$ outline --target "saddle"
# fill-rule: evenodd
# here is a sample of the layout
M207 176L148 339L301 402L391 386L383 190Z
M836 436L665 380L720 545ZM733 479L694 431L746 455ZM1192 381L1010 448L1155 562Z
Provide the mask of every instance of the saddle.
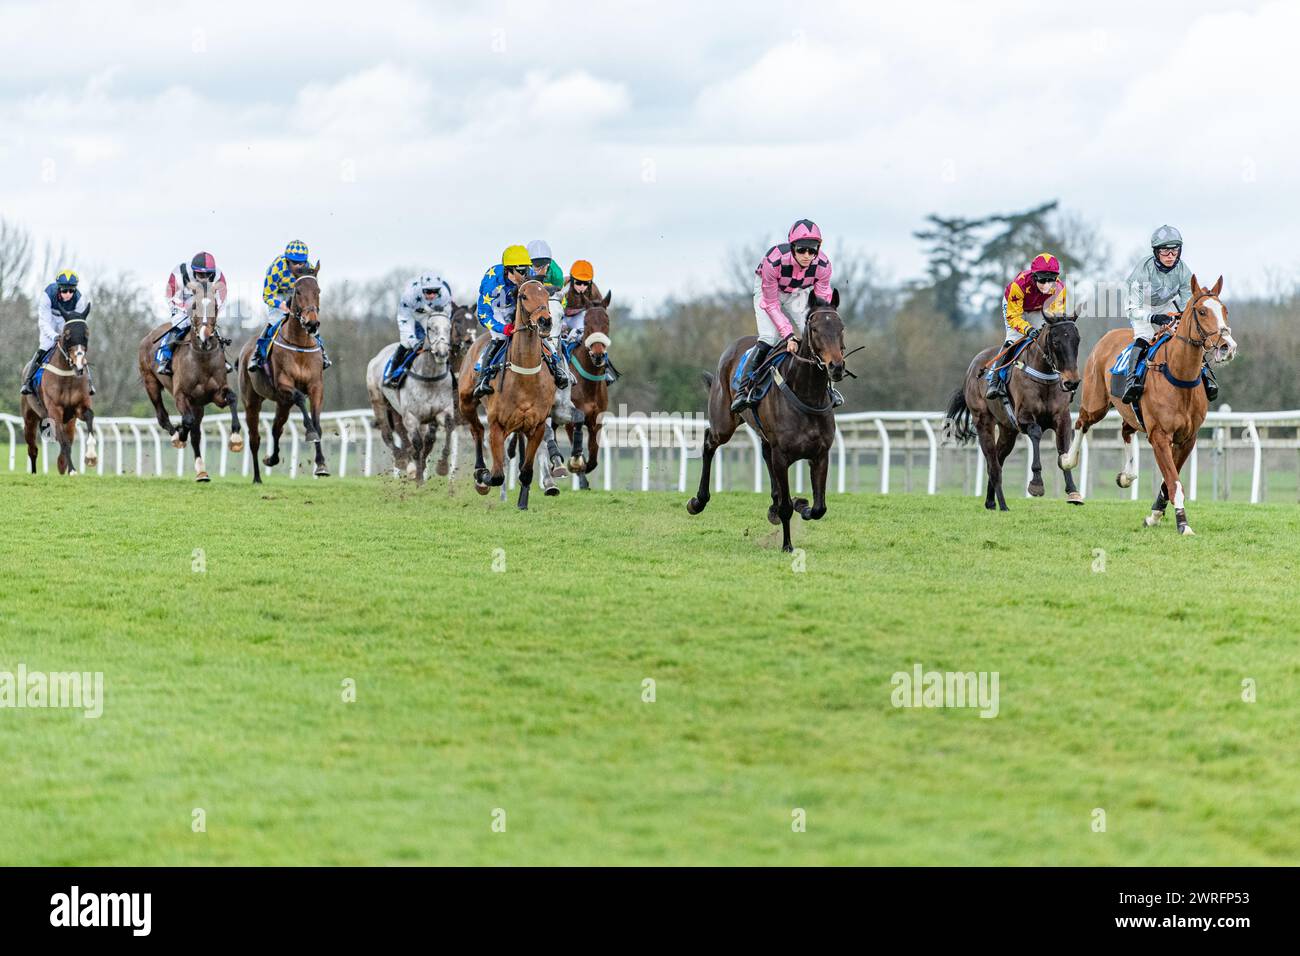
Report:
M770 390L774 381L772 370L787 360L790 354L783 348L774 347L760 366L754 369L752 376L753 382L751 395L754 405L763 399ZM757 347L753 345L742 356L733 375L731 383L733 394L740 388Z
M1111 376L1109 385L1111 396L1121 400L1127 388L1129 375L1139 377L1145 374L1146 369L1153 361L1162 347L1171 339L1170 333L1165 332L1160 334L1150 346L1145 356L1134 364L1138 348L1136 340L1121 351L1109 370Z

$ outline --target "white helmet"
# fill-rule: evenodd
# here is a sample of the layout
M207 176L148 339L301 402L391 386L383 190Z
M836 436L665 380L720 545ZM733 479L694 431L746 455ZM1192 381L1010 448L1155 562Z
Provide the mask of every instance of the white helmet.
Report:
M529 242L527 246L527 252L531 260L544 259L554 259L548 243L540 239Z
M1161 226L1154 231L1151 238L1151 244L1152 248L1171 245L1181 247L1183 244L1183 238L1179 230L1172 226L1167 224Z

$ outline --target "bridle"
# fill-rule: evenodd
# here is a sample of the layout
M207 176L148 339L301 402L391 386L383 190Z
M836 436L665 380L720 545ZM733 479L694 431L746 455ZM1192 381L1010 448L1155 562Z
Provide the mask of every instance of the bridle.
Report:
M1204 291L1197 298L1193 299L1184 315L1190 314L1199 339L1179 334L1178 330L1181 324L1182 315L1172 323L1169 332L1173 338L1185 342L1195 348L1201 349L1206 355L1213 349L1223 347L1223 335L1231 335L1231 328L1225 324L1222 328L1217 328L1207 333L1199 320L1197 313L1197 307L1199 303L1212 298L1218 300L1216 295ZM1210 340L1217 337L1218 341L1214 345L1210 345Z
M805 319L806 333L800 347L792 356L798 362L815 365L827 378L828 384L830 380L830 370L821 357L820 351L813 347L812 339L813 335L813 319L820 315L827 315L839 318L837 310L830 306L820 306L809 310ZM806 358L801 354L806 343L812 358ZM860 346L844 354L845 360L850 355L860 350L866 346ZM843 372L849 377L857 378L846 366Z
M69 326L76 324L87 326L87 321L83 318L70 318L65 320L64 328L56 341L57 348L67 364L69 369L66 373L54 368L54 371L59 374L82 374L84 370L76 370L72 358L65 349L64 340ZM82 349L87 347L83 344Z
M1061 379L1061 373L1050 348L1045 347L1040 337L1036 336L1031 342L1048 366L1047 372L1049 379L1038 379L1041 381ZM1055 329L1069 325L1073 326L1077 329L1076 320L1067 318L1050 321L1045 318L1044 322L1045 338L1050 339ZM1024 371L1034 371L1025 367Z
M290 302L289 314L295 319L304 332L310 335L315 335L315 330L311 328L312 323L319 329L319 303L308 308L298 307L298 291L296 281L294 292ZM307 314L311 314L314 318L309 322L303 318ZM300 276L299 279L307 277Z

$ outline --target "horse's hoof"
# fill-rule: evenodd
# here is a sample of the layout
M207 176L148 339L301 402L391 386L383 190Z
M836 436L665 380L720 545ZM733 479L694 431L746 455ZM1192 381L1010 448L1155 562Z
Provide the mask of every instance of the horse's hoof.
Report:
M1116 479L1117 485L1122 488L1127 488L1131 486L1133 481L1133 476L1123 472L1117 474Z
M1034 497L1042 497L1045 492L1045 488L1042 482L1036 483L1031 482L1027 488L1029 494Z
M488 485L476 482L474 486L476 492L481 496L486 496L490 490Z
M242 435L238 433L234 433L230 436L229 443L229 451L233 453L239 453L243 451L244 447L244 441Z
M178 449L183 449L185 446L185 441L179 437L176 433L173 433L170 443L173 448Z
M1145 527L1156 527L1164 516L1163 512L1153 511L1150 515L1146 516L1143 520Z
M700 503L696 497L692 497L686 504L686 509L690 515L697 515L704 510L704 504Z
M995 510L997 506L995 502L990 500L985 500L984 507L988 510Z
M586 465L584 457L575 455L570 458L568 464L569 470L575 473L584 473Z
M279 462L279 458L276 454L272 456L268 456L263 459L263 465L266 467L275 467Z
M767 512L767 520L773 525L780 525L781 521L777 510L774 506L770 506Z
M96 456L88 455L85 458L85 464L88 469L92 469L98 466L98 459Z
M449 467L448 463L439 461L435 467L436 474L444 477L448 475L449 471Z
M1068 492L1066 497L1067 503L1075 505L1081 505L1085 503L1081 492L1078 491Z
M786 553L793 553L794 550L792 545L782 545L782 551Z
M552 485L544 489L545 496L552 497L558 496L560 492L559 487Z
M502 475L492 475L489 479L489 485L493 487L499 487L505 484L505 477L503 473Z
M210 475L205 471L198 473L195 478L195 481L201 483L205 483L210 481Z
M314 478L330 477L330 473L327 467L323 466L317 466L314 471Z
M568 477L569 473L565 466L563 459L557 456L551 459L550 477L556 479Z
M405 469L406 477L412 479L416 477L417 471L416 465L412 462L408 462Z
M1180 532L1181 535L1189 536L1193 536L1196 534L1189 525L1185 525Z

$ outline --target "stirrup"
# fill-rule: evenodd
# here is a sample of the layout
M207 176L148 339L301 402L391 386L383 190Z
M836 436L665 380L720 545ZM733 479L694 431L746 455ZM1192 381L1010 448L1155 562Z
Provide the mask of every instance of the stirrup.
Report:
M751 386L747 384L739 389L730 406L730 410L733 414L737 414L751 407L752 403L750 398Z
M1144 392L1144 384L1140 380L1134 379L1129 383L1121 400L1124 404L1136 405L1140 400Z
M842 406L845 400L840 392L832 385L830 387L830 391L832 403L832 408L836 408Z

